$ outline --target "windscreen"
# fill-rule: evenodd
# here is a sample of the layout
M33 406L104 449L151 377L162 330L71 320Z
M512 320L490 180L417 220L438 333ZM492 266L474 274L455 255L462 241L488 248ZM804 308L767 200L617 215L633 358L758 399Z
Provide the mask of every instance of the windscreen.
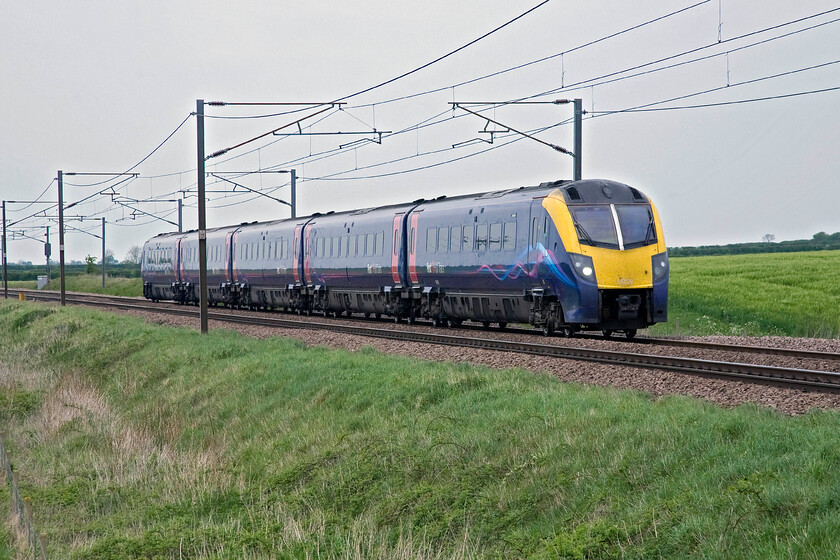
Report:
M617 249L624 249L644 246L657 242L652 212L650 206L646 204L621 204L619 205L577 205L569 206L578 235L580 243L593 246Z
M616 205L615 207L621 228L624 247L627 248L640 247L657 242L652 212L649 205Z
M613 215L609 205L594 205L592 206L569 206L571 211L580 242L588 245L611 248L619 248Z

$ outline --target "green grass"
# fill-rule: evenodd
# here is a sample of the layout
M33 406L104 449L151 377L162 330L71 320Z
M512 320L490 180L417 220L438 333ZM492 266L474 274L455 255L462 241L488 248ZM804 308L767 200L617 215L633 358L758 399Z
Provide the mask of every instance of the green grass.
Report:
M676 334L774 335L836 338L840 336L840 250L800 253L738 255L709 257L684 257L671 259L669 322L649 330L655 334Z
M659 399L640 393L559 383L548 376L386 356L369 349L354 353L313 348L282 338L255 340L218 329L203 337L194 330L157 327L126 317L28 302L0 303L0 359L9 367L0 370L0 425L9 426L12 454L25 494L31 495L37 524L50 536L50 558L492 558L827 558L840 556L840 414L819 412L793 418L751 405L728 410L679 396Z
M106 277L105 288L103 288L101 275L79 275L77 276L67 276L65 280L65 289L68 291L113 295L120 296L142 296L142 278ZM51 289L55 290L59 289L58 281L54 280L51 283Z
M101 275L67 275L65 279L65 290L69 292L75 292L90 293L137 297L142 296L143 292L142 278L127 278L106 276L105 288L103 288ZM10 281L8 285L10 289L28 289L35 290L38 282L32 281ZM51 280L48 290L58 291L60 287L60 280L56 278Z

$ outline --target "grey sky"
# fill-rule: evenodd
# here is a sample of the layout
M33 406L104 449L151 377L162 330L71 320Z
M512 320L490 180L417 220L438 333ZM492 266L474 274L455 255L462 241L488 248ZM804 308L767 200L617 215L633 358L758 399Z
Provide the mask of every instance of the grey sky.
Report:
M840 18L840 11L735 41L729 39L839 7L830 1L715 0L619 36L519 70L453 88L456 84L561 52L692 5L697 2L573 2L555 0L470 47L416 74L348 101L344 111L329 112L306 123L318 132L376 129L407 132L353 148L337 150L353 138L334 136L267 138L208 162L208 171L297 168L299 215L533 184L572 176L572 159L534 142L498 133L493 145L477 142L452 149L452 145L478 137L483 120L448 108L448 101L498 101L526 97L585 81L586 88L561 91L539 99L582 97L589 116L584 122L583 175L624 181L648 193L660 209L669 246L758 241L767 232L781 240L840 230L840 91L752 103L675 111L599 114L712 89L721 90L654 107L708 104L840 87L840 63L743 85L742 83L840 60L840 22L737 51L746 45ZM195 99L238 101L329 101L390 79L461 46L531 8L540 1L316 2L119 2L3 1L0 22L0 197L9 200L32 199L43 192L57 172L124 171L148 154L195 108ZM142 178L116 188L122 195L139 200L193 190L185 200L184 228L195 228L195 124L192 118L153 157L137 168ZM113 207L108 197L96 196L66 213L107 218L108 246L120 260L130 246L172 226ZM288 217L288 207L252 194L231 196L229 185L207 183L210 194L208 226ZM286 124L293 116L244 120L207 119L207 154ZM519 130L536 130L571 118L571 106L536 105L499 108L486 114ZM722 55L699 62L591 87L592 79L700 47L708 48L640 71L711 55ZM235 180L288 200L287 176L258 175ZM66 240L68 260L100 253L99 239L70 231ZM8 260L44 260L40 243L10 239ZM572 126L565 125L536 133L543 140L572 148ZM227 117L278 112L283 109L208 108L207 114ZM139 204L138 208L175 220L174 203ZM65 200L75 202L104 188L66 186ZM11 204L6 216L13 221L38 210ZM437 88L443 91L389 104L384 101ZM432 127L411 128L442 112ZM33 217L19 226L42 226L48 222ZM92 183L95 178L67 177L67 183ZM69 223L98 233L98 223ZM44 197L56 199L54 183Z

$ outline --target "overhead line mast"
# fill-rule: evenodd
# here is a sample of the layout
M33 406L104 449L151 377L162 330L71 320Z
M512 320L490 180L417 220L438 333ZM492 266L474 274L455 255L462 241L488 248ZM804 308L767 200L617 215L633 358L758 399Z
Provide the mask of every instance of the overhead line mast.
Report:
M585 112L582 107L582 99L577 98L573 100L561 99L550 101L518 101L496 102L450 102L449 104L499 126L505 127L510 131L550 147L556 151L572 156L574 160L574 181L582 180L582 117ZM560 146L547 142L527 133L515 129L511 127L463 106L466 105L486 105L499 106L519 104L568 104L573 102L574 108L574 152Z

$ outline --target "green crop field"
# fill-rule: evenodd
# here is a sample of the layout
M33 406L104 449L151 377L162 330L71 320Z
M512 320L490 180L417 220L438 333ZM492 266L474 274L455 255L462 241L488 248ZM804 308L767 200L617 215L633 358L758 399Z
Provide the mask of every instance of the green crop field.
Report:
M836 338L840 335L840 251L816 251L814 252L736 255L705 257L682 257L671 260L669 323L650 330L657 334L686 334L777 335Z
M653 398L642 393L561 383L544 374L439 363L383 355L368 348L355 353L307 347L296 341L279 338L253 339L217 329L202 337L195 329L163 327L120 315L30 302L0 301L0 424L8 433L8 447L24 495L31 496L37 530L49 535L49 558L89 559L446 558L614 559L627 558L840 558L840 414L820 411L793 418L751 405L729 410L684 397ZM7 522L0 525L0 553L14 549ZM0 504L8 504L8 487L0 483Z

